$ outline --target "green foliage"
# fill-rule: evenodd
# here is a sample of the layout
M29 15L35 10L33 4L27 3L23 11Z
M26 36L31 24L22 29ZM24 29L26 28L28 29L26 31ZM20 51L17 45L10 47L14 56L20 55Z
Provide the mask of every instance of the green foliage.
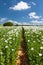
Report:
M4 26L13 26L13 23L11 22L7 22L2 25Z
M15 25L18 26L18 24Z
M23 36L22 33L24 33L25 34L25 39L27 44L27 53L28 53L28 57L30 62L30 65L43 65L43 30L42 30L39 27L38 30L37 29L33 27L33 29L31 27L30 28L29 27L27 28L26 27L22 28L22 33L21 33L21 27L16 27L17 28L9 27L9 28L8 27L5 27L4 28L2 27L2 28L0 28L0 65L14 65L16 63L17 57L18 56L17 53L18 53L18 50L20 46L20 41L21 41L21 35ZM24 30L24 29L26 29ZM31 28L31 29L30 28ZM25 32L25 33L24 33Z
M19 28L19 31L17 27L16 29L14 28L10 28L12 27L7 28L9 27L3 27L5 28L0 28L0 65L14 65L16 62L18 54L17 56L18 52L18 51L20 44L21 34L21 30Z
M30 65L43 65L43 30L36 30L36 32L34 28L34 30L30 29L26 30L25 31L25 36L27 44L27 49L28 57L30 61Z

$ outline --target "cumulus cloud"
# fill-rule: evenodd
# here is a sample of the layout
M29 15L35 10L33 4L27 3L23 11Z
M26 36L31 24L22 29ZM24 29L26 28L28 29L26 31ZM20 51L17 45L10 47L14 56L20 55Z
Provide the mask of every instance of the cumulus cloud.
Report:
M8 22L15 22L12 20L8 20Z
M38 19L42 16L39 16L35 13L37 12L33 12L29 13L30 18Z
M19 21L12 20L8 20L8 22L11 22L15 24L22 24L18 22Z
M23 22L22 25L30 25L30 23L28 22Z
M28 3L21 1L18 3L16 3L18 4L11 7L9 7L9 9L16 10L25 10L31 8L31 7Z
M29 25L29 23L27 22L20 22L13 20L8 20L8 22L13 22L15 26L16 24L20 25Z
M43 17L41 20L43 21Z
M40 21L36 20L32 20L31 23L38 24L43 24L43 23L40 19Z
M0 22L2 22L6 20L6 18L0 18Z

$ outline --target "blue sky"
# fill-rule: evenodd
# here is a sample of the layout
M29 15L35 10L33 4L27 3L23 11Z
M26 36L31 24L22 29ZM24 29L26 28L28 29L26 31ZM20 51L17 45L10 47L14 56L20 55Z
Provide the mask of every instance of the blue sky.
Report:
M16 23L22 23L26 24L31 23L40 24L38 23L42 24L43 22L43 0L0 0L0 24L4 23L5 22L10 21Z

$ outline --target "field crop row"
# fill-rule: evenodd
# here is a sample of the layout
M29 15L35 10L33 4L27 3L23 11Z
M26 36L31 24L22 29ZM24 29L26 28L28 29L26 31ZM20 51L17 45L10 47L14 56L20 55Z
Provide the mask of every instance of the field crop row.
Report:
M14 65L16 63L18 50L20 45L21 33L21 28L20 27L16 28L11 27L13 28L9 28L5 27L7 28L0 28L0 65Z
M1 27L0 28L0 65L15 65L16 63L16 61L18 57L18 53L20 45L20 43L22 35L22 27L20 26L21 27L17 26L19 27L3 27L5 28ZM25 31L24 36L25 36L25 40L27 47L27 52L30 65L43 65L43 27L39 27L35 26L36 27L31 26L25 27L23 25L23 27Z
M28 57L30 61L29 60L30 64L31 65L43 65L43 30L39 28L34 28L34 27L29 29L29 27L25 29L25 37L27 45L27 49Z

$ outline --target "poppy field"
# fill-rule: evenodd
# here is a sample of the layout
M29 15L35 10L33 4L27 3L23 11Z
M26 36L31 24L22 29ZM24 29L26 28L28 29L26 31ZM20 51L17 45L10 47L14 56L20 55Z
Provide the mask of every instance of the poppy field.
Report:
M22 33L22 26L18 26L16 27L0 27L0 65L16 65L16 61L18 57L18 51L20 47L20 44L22 35L21 31ZM26 50L27 48L27 52L30 65L43 65L43 25L42 27L38 26L25 26L27 27L23 26L24 30L25 30L24 34L27 47Z

